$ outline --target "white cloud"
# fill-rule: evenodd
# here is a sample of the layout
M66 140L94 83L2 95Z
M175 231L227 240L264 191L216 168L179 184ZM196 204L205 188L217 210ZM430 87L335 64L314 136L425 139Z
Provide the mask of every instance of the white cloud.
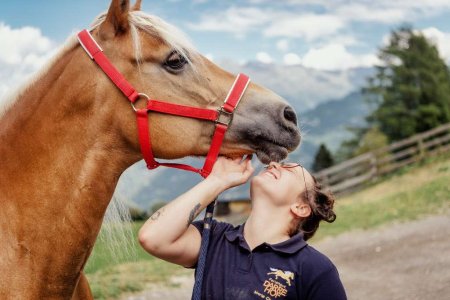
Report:
M340 19L334 16L330 15L304 14L305 15L291 14L286 14L284 17L276 18L264 32L265 35L270 37L279 36L299 38L303 38L308 41L312 41L320 39L333 34L337 32L344 27L344 22Z
M288 50L289 48L289 40L287 39L282 39L278 41L277 40L276 47L277 49L284 52Z
M310 49L303 58L303 65L307 67L323 70L343 70L356 67L369 67L379 62L377 57L373 54L365 54L361 55L349 53L342 44L330 44L323 47Z
M233 33L237 35L246 35L249 31L257 29L257 28L270 20L271 16L270 14L258 8L252 8L236 7L232 6L226 10L212 14L211 13L202 16L200 22L196 23L189 23L188 27L194 30L205 31L213 31Z
M245 7L233 6L224 11L209 12L200 18L200 22L189 25L192 29L210 31L232 32L238 35L244 35L251 31L263 31L266 36L277 36L301 38L311 41L329 36L349 27L352 22L367 23L398 24L402 22L408 22L430 17L450 11L450 0L395 0L379 0L375 1L359 0L286 0L284 9L277 8L272 5L274 1L262 0L249 0ZM311 11L312 5L321 9L321 14Z
M269 54L265 52L258 52L256 55L256 60L263 63L268 64L269 64L273 62L273 60Z
M347 21L355 21L367 23L369 22L389 24L398 24L402 22L409 22L424 18L430 17L441 14L446 11L450 11L450 1L446 0L417 0L413 1L407 0L398 0L394 1L390 0L367 1L363 0L352 1L348 0L332 1L327 5L323 4L329 12Z
M333 35L322 41L322 42L326 42L328 44L334 43L341 44L345 46L358 46L363 44L361 41L357 40L355 36L348 34L339 34L337 35Z
M440 55L446 62L450 62L450 33L443 32L438 29L434 27L430 27L422 30L421 31L424 35L426 37L432 42L434 43L438 50Z
M17 29L13 29L4 23L0 23L0 41L2 41L0 47L0 62L8 64L17 64L21 63L24 57L29 54L41 55L50 50L51 42L47 37L44 37L39 29L31 27L24 27Z
M368 22L372 22L392 24L404 20L406 20L410 10L399 7L387 7L372 5L366 5L369 3L353 3L341 7L336 10L336 14L341 18L345 20Z
M0 23L0 104L3 100L5 95L14 88L24 81L44 64L55 51L53 48L54 44L50 39L42 35L40 29L28 26L19 28L12 28L4 23Z
M286 65L297 65L301 63L301 59L300 56L294 53L288 53L284 55L283 59L283 63Z
M201 31L212 31L232 33L239 37L244 36L252 31L262 31L265 36L272 37L286 37L303 38L309 41L320 39L328 36L337 32L344 27L345 22L333 15L307 13L301 14L284 10L279 10L256 7L239 7L233 6L225 10L214 13L209 12L201 17L199 22L195 23L188 23L190 29Z

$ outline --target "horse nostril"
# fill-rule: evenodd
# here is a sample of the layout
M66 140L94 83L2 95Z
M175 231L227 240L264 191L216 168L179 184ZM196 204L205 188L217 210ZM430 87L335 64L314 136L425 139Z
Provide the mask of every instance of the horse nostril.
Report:
M284 118L289 121L297 125L297 117L295 111L290 106L286 106L284 110Z

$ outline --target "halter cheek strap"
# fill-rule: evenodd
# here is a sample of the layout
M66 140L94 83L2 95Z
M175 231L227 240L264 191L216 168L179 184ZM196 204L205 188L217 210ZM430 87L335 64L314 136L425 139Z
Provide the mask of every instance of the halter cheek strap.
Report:
M210 173L219 153L226 131L232 120L233 113L238 104L250 81L249 77L243 74L238 75L223 104L220 108L216 110L187 106L171 103L150 99L147 95L137 92L134 88L112 64L104 54L102 49L93 38L88 30L83 30L78 35L78 40L91 59L93 59L103 71L128 99L136 113L137 119L139 141L142 154L148 169L152 169L163 166L181 169L199 173L202 177L207 177ZM173 163L160 163L155 160L152 149L149 128L148 115L151 111L185 117L200 119L215 122L215 130L212 139L211 145L203 166L200 170L189 165ZM146 98L147 102L146 108L140 109L135 108L134 103L142 97Z

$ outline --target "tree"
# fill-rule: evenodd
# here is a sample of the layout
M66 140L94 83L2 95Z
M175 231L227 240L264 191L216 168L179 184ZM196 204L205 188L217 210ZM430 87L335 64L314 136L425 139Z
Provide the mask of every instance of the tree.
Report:
M313 172L317 172L321 170L329 167L333 165L334 161L332 156L330 152L326 147L325 144L321 144L316 154L313 164L312 168Z
M388 139L386 135L381 132L378 128L374 127L366 131L366 132L359 141L357 148L353 150L352 156L356 156L364 153L378 149L388 145Z
M363 90L369 103L377 105L373 113L367 117L370 127L378 126L381 131L388 137L390 142L399 140L410 136L416 133L425 131L444 123L450 122L450 72L445 62L441 59L435 46L420 33L416 32L409 26L404 26L392 32L388 45L381 49L378 55L382 63L377 69L376 74L368 80L368 85Z

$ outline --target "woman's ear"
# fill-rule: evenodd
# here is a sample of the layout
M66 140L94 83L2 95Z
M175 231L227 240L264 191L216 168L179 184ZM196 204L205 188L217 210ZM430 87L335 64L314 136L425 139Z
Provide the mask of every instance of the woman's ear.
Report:
M99 32L101 38L105 40L114 38L117 35L122 34L127 32L129 28L128 15L130 9L130 5L129 0L112 0L106 17L105 21L101 24ZM140 7L140 0L138 4Z
M308 204L300 202L298 202L293 204L292 204L290 208L293 214L298 218L304 218L308 217L311 213L311 208Z

